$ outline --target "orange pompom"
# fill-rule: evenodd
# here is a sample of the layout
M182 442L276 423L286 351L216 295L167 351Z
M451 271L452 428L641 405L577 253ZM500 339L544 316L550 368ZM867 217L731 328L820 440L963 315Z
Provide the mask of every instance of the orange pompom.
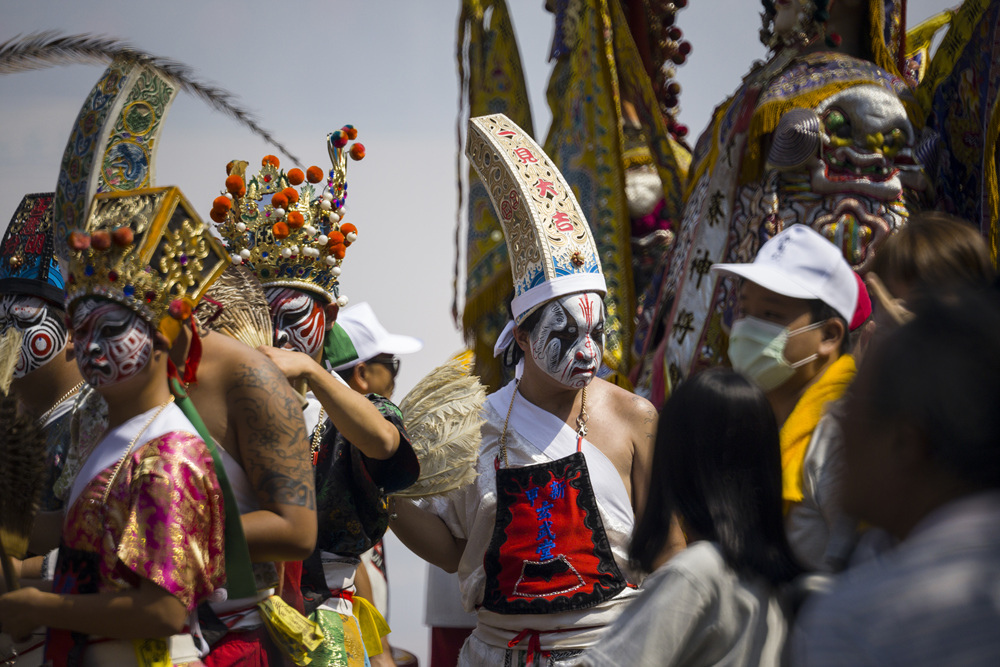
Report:
M305 175L303 171L297 168L294 168L287 173L287 178L291 185L296 186L300 185L305 179Z
M352 233L358 234L356 226L351 223L340 224L340 232L346 236L347 234Z
M290 233L289 226L284 222L276 222L272 227L272 231L274 238L280 240L284 239L288 237Z
M132 244L134 240L134 232L130 227L124 226L116 229L112 232L113 242L120 247L126 247Z
M302 213L298 211L293 211L287 214L287 222L289 227L293 229L297 229L301 228L304 224L304 217Z
M104 230L99 230L91 233L91 247L97 250L107 250L111 244L111 237L110 233Z
M213 201L213 208L221 209L227 211L231 208L232 204L232 200L225 196L218 196Z
M267 166L269 165L278 168L280 165L280 161L276 156L272 155L266 155L262 160L262 166Z
M221 223L225 221L228 215L228 211L226 210L214 207L210 212L210 217L213 221L217 223Z
M271 206L275 208L286 208L288 204L288 199L282 192L278 192L273 195L271 199Z
M365 156L365 146L359 142L352 145L349 151L351 158L357 161L362 160Z
M243 178L237 174L233 174L228 176L225 182L227 191L235 196L242 196L241 193L245 193L245 184Z
M315 184L321 182L324 177L324 173L322 169L317 166L312 166L307 169L306 174L307 180L311 183Z
M345 125L342 129L346 134L349 140L353 141L357 138L358 132L356 128L352 125Z
M337 231L329 232L328 239L328 246L332 248L333 246L337 245L341 245L345 243L345 238L343 234Z
M343 259L346 254L346 248L343 244L339 244L333 246L328 249L330 255L331 255L337 259Z
M293 205L299 202L299 195L298 191L291 187L286 187L280 192L286 197L289 204Z

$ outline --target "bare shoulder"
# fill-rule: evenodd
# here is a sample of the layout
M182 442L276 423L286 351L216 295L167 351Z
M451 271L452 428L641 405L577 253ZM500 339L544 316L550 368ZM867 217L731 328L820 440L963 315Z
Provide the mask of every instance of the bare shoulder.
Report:
M595 379L590 386L599 392L600 400L607 403L617 416L623 419L644 421L648 419L655 421L657 416L657 411L650 401L616 385L601 379Z
M287 383L278 369L267 356L237 340L223 334L213 333L205 339L203 354L204 361L216 367L226 378L227 391L244 388L248 385L255 387L263 383L276 390Z

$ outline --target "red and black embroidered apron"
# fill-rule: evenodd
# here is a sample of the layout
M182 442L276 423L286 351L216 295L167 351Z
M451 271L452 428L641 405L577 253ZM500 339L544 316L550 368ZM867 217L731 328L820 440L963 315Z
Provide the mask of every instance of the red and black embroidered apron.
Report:
M575 453L551 462L515 468L497 467L497 508L494 532L484 558L486 583L483 607L490 611L505 614L548 614L590 608L614 597L626 587L626 580L616 563L602 522L583 453L581 436Z

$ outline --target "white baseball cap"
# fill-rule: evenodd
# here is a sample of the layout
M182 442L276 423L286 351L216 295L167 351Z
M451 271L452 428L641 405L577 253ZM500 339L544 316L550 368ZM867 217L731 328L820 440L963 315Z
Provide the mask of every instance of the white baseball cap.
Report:
M422 349L424 343L419 339L409 336L389 333L376 317L372 307L366 301L340 310L336 322L346 333L358 356L348 362L334 367L335 371L345 370L381 354L399 355L413 353Z
M858 302L858 282L852 269L837 247L807 225L796 224L785 229L763 245L752 263L744 264L716 264L711 267L713 271L741 277L775 293L798 299L821 300L840 314L847 322L851 322Z

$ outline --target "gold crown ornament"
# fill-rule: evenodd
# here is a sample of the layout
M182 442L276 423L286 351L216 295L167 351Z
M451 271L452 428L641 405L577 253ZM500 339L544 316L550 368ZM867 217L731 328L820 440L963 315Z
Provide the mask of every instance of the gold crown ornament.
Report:
M158 328L172 342L207 289L229 264L229 258L221 243L216 240L177 187L162 187L98 194L94 197L83 229L63 231L68 249L66 296L67 309L71 312L76 301L87 296L99 296L127 306Z
M365 157L364 145L355 141L348 149L347 143L357 138L357 130L350 124L327 136L327 147L333 166L326 176L318 166L311 166L304 173L301 169L281 170L278 158L272 155L263 157L260 172L247 178L245 161L232 161L227 166L226 191L215 199L210 216L228 245L234 264L248 264L264 287L280 286L304 289L320 297L326 302L346 306L349 299L340 294L338 280L346 250L357 238L358 231L355 225L343 221L347 190L346 176L348 155L356 161ZM325 176L327 184L316 194Z

